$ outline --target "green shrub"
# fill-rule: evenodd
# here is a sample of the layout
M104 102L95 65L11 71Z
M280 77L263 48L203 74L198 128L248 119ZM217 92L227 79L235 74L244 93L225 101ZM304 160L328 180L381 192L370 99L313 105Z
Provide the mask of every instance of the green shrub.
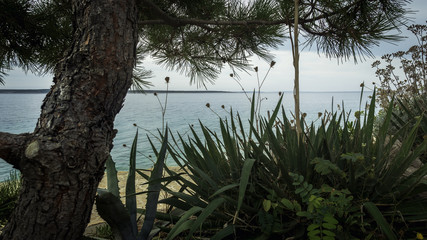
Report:
M375 61L372 65L376 70L377 77L379 78L380 84L377 88L378 95L377 100L381 107L386 108L394 97L396 99L392 115L392 126L390 130L390 134L406 125L413 126L419 117L423 118L417 133L416 142L415 146L423 142L427 137L427 80L426 76L427 65L425 55L427 48L427 25L412 25L407 28L409 29L417 40L417 44L411 47L406 51L400 51L382 56L382 61ZM386 112L381 110L377 121L377 125L381 125ZM426 163L427 154L424 154L421 160ZM399 66L396 69L395 65Z
M381 57L382 62L378 60L373 63L371 67L376 68L376 74L379 79L380 84L377 88L378 94L377 100L382 107L386 108L392 99L393 97L410 99L418 97L426 97L427 93L427 64L426 60L427 44L427 25L412 25L407 28L414 36L417 40L416 45L412 46L407 51L400 51L390 54L386 54ZM395 65L397 64L398 66L397 71ZM385 64L385 66L380 65Z
M374 131L375 93L365 115L358 114L354 121L350 122L345 113L334 113L329 121L324 121L318 128L313 124L305 128L303 137L298 137L295 127L284 113L278 118L281 100L271 116L255 123L253 110L250 120L250 129L244 129L241 119L233 115L228 119L219 121L221 133L213 132L200 123L203 134L199 136L194 130L186 142L182 136L173 139L169 146L170 155L186 174L177 174L165 168L172 177L165 178L163 189L172 196L160 201L185 211L179 220L170 231L167 239L172 239L182 234L188 239L192 236L219 238L234 237L242 239L257 237L261 239L284 239L291 236L297 239L345 239L362 238L385 239L414 238L417 232L425 234L427 219L427 198L421 196L427 192L427 164L410 174L406 172L409 166L426 151L427 140L415 145L416 136L422 117L412 127L404 126L390 136L389 131L391 123L393 103L389 105L384 121L378 131ZM178 192L169 189L167 184L174 180L182 186ZM402 141L397 150L392 150L399 137Z
M14 208L19 197L19 192L21 184L20 176L19 175L16 171L12 171L10 174L9 178L4 181L5 182L0 182L0 225L4 225L8 220Z
M108 224L103 224L101 225L96 227L96 237L103 239L109 239L114 240L114 235L111 228Z

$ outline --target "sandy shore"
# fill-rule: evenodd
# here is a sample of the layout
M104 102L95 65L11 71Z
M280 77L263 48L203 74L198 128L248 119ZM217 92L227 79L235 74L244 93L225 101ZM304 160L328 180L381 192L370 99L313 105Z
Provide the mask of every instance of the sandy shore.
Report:
M120 194L122 197L123 204L125 201L125 189L128 172L126 171L118 171L118 175ZM136 192L140 192L147 191L148 186L144 178L138 174L136 174L135 184ZM96 225L105 222L98 214L96 210L96 206L94 205L91 216L90 222L88 226ZM136 196L137 202L137 208L145 208L146 200L146 194L141 194ZM104 177L100 183L99 188L107 189L107 178L105 174ZM167 186L174 191L179 191L179 185L175 183L171 183ZM167 194L161 191L159 199L167 198ZM179 167L167 167L175 172L179 171ZM167 207L159 203L158 209L161 210ZM144 172L149 175L149 171Z

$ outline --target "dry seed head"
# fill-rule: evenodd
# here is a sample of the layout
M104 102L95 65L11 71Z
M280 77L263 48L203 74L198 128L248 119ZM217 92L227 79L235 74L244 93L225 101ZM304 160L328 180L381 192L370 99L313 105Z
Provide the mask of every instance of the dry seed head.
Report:
M271 67L272 67L277 63L275 61L271 61L270 66Z
M258 66L257 66L254 68L255 72L258 72Z
M166 83L169 83L170 78L168 77L165 78Z
M206 107L210 108L210 103L206 103Z

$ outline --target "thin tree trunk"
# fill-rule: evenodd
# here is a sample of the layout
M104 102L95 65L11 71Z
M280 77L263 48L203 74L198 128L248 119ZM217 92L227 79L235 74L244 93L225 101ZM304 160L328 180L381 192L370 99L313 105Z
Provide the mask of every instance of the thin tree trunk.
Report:
M300 114L300 103L299 96L300 98L299 92L300 94L299 85L299 44L298 39L299 31L298 27L299 9L299 0L295 0L294 3L295 8L294 15L294 39L292 48L293 50L293 61L295 78L294 79L294 93L293 91L294 96L295 108L296 128L298 135L300 138L302 134Z
M55 72L54 84L44 100L39 120L33 133L16 135L4 133L0 133L0 157L21 171L23 180L19 202L8 224L0 237L5 240L20 239L44 240L55 239L77 239L81 237L89 220L98 184L104 174L104 164L112 147L112 141L115 135L113 121L123 105L124 98L131 83L132 70L135 63L135 53L137 38L137 12L134 0L72 0L75 14L75 32L72 46L64 59L59 63Z

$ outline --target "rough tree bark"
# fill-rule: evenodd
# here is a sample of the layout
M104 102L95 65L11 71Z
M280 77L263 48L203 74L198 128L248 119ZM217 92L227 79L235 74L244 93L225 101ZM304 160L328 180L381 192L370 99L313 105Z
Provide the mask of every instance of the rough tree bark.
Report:
M6 133L0 133L0 157L22 172L23 183L19 202L10 221L3 231L0 239L62 239L78 239L82 234L89 220L98 184L104 172L104 164L112 147L112 141L115 134L113 123L116 115L120 110L131 81L132 70L134 66L137 37L137 13L135 0L72 0L75 14L75 32L72 46L66 56L57 66L54 79L54 84L44 100L39 120L33 133L15 135Z

